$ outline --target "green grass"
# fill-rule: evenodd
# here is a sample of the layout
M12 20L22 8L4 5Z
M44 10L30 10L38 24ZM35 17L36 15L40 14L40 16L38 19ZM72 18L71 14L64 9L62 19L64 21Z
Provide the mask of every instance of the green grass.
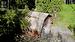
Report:
M75 25L75 7L74 9L75 5L73 4L69 5L63 4L61 7L61 11L59 13L59 21L57 22L62 22L60 23L67 25L65 26L70 25Z
M75 27L75 4L71 4L67 5L66 4L62 4L61 7L61 11L59 13L57 18L55 22L56 25L64 25L64 26L69 28L70 30L74 32L74 35L75 33L75 31L74 31Z

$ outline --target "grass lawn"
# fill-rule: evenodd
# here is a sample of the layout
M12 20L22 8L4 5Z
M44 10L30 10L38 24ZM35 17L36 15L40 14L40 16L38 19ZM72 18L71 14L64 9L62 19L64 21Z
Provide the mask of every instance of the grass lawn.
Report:
M73 4L68 5L64 4L63 4L61 8L61 11L59 13L59 18L58 22L65 24L66 26L69 25L75 25L75 5Z

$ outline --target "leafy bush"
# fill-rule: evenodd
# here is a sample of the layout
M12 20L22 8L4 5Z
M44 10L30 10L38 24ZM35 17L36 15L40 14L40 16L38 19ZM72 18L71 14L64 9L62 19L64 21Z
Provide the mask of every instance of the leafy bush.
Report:
M56 12L60 11L60 7L63 2L62 0L51 0L53 1L47 0L36 0L35 2L36 6L35 11L37 11L49 13L56 11Z
M26 5L25 10L24 8L21 14L21 20L20 18L21 24L21 28L25 28L24 29L28 27L29 24L28 19L26 19L28 16L29 9Z
M14 26L14 21L13 20L16 15L15 10L7 10L6 14L2 15L1 18L1 25L4 33L4 31L11 31L9 29L13 30L11 29L15 27L11 27Z
M28 20L24 18L26 17L28 12L29 12L28 8L25 8L22 12L18 11L16 13L16 10L10 9L12 10L8 10L4 13L6 14L0 15L0 41L5 41L3 40L10 42L15 42L14 39L15 41L15 37L21 33L22 33L22 29L24 28L24 29L28 27ZM10 36L10 37L9 38L9 36ZM8 38L10 39L7 39Z

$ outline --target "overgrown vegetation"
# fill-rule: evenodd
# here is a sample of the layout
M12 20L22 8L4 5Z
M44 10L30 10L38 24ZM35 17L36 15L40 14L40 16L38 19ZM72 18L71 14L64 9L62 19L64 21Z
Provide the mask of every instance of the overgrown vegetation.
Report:
M1 42L16 42L16 39L14 38L22 33L22 29L24 29L27 28L29 23L28 23L28 20L25 18L26 17L28 16L27 14L28 14L29 11L29 9L26 3L24 2L25 4L24 4L24 7L21 7L20 5L19 7L23 8L23 9L19 9L17 4L17 7L15 6L16 5L16 2L15 3L11 0L10 6L9 6L9 9L8 8L4 8L8 10L2 10L2 8L0 8L0 40ZM13 4L12 4L13 3ZM14 4L15 4L15 5Z
M1 3L0 5L0 41L14 42L15 42L15 36L21 33L23 31L21 30L27 28L29 24L27 19L25 18L29 16L28 15L27 13L32 10L40 12L43 12L53 14L57 14L58 17L56 17L60 19L57 21L57 20L54 22L58 22L64 24L66 25L64 26L66 26L72 31L75 33L75 7L74 9L75 5L75 4L64 4L63 0L24 0L20 1L22 0L17 0L15 1L11 0L9 4L9 7L8 5L6 9L8 10L3 10L5 11L1 10L1 8L4 8L2 7L1 7ZM1 0L0 0L0 2L3 1Z
M36 6L35 11L38 11L48 13L52 13L56 11L56 12L60 11L61 4L63 3L63 0L36 0L35 3Z

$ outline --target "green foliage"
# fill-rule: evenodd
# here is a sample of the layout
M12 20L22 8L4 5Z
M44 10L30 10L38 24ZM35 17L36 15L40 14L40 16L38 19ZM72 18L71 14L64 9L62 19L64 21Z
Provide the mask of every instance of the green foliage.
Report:
M67 25L71 24L75 24L75 18L74 20L75 16L75 11L73 7L75 6L75 5L68 5L62 4L62 7L60 13L58 14L60 19L59 21L60 21Z
M28 16L29 9L28 6L25 6L25 9L23 9L22 14L23 18L24 17Z
M23 3L25 4L29 1L26 0L16 0L17 5L18 4Z
M2 8L6 10L0 10L0 41L2 41L2 42L15 42L15 36L18 36L19 34L22 33L22 29L24 29L28 27L29 23L26 17L28 17L29 8L27 7L28 5L27 5L28 0L15 0L15 1L12 0L10 0L10 2L9 3L11 4L8 6L9 8ZM22 9L20 11L18 7L20 6ZM11 2L14 2L14 3L11 3ZM3 0L0 0L3 1ZM15 1L16 1L16 2ZM5 41L4 40L5 40Z
M20 34L20 33L22 33L22 29L24 29L27 28L29 24L27 19L26 19L27 14L29 12L28 8L25 8L22 12L18 11L16 12L17 11L12 9L11 10L7 10L5 13L5 14L3 14L2 15L0 14L0 41L2 40L3 41L3 40L6 40L6 41L12 41L12 42L15 42L15 36ZM8 37L9 39L7 39ZM11 36L9 37L9 36ZM12 37L10 38L10 37Z
M16 15L15 10L7 10L6 14L3 16L3 17L9 21L13 20L13 19Z
M60 7L63 2L62 0L51 0L53 1L47 0L37 0L35 1L36 7L35 11L37 11L49 13L56 11L56 12L60 11Z
M28 9L27 5L28 7L27 2L29 1L25 0L16 0L16 3L10 3L10 7L10 9L8 9L6 10L1 12L0 17L0 21L1 25L0 23L1 29L0 27L1 32L2 32L6 31L4 32L9 31L9 33L12 29L12 31L17 28L17 29L21 28L19 29L26 28L27 28L29 23L28 24L28 20L25 18L29 16L27 15L29 11L29 7ZM18 9L19 4L20 5L24 5L24 10L23 8L20 12ZM16 7L12 5L14 4L17 5L16 9L14 9L12 8L11 7ZM9 1L12 2L12 1L13 0ZM1 11L1 10L0 9L0 11ZM5 11L6 11L6 12L5 13Z
M1 27L0 29L1 31L0 32L8 34L6 33L8 33L12 31L13 31L13 30L15 26L14 27L15 23L14 21L13 21L15 16L16 16L15 10L7 10L7 12L3 15L0 16L0 20L1 24L0 23Z
M20 21L21 21L21 28L25 28L24 29L28 27L29 23L27 19L25 18L28 17L29 8L26 6L25 9L24 8L21 14L23 15L21 15L22 17Z
M20 0L16 0L16 2L18 5L21 1Z
M48 9L52 6L49 6L50 2L50 0L36 0L35 4L36 2L36 11L47 12L48 10L46 9Z
M18 29L18 27L21 29L23 28L27 28L29 23L28 23L28 20L24 18L27 17L27 15L29 11L28 7L25 7L25 9L23 9L23 11L20 13L20 11L17 11L18 12L18 14L16 12L16 11L11 9L11 10L7 10L7 12L5 14L0 16L0 22L2 23L0 25L3 26L0 28L1 32L6 32L6 31L9 31L10 32L10 31L13 31L13 29L17 28ZM17 26L19 26L17 27ZM20 27L21 26L21 27Z
M61 5L61 10L58 15L59 17L57 18L59 18L57 22L60 24L65 24L63 25L67 27L73 32L74 32L75 35L75 7L74 9L75 5L73 4L68 4L70 5L64 4Z

